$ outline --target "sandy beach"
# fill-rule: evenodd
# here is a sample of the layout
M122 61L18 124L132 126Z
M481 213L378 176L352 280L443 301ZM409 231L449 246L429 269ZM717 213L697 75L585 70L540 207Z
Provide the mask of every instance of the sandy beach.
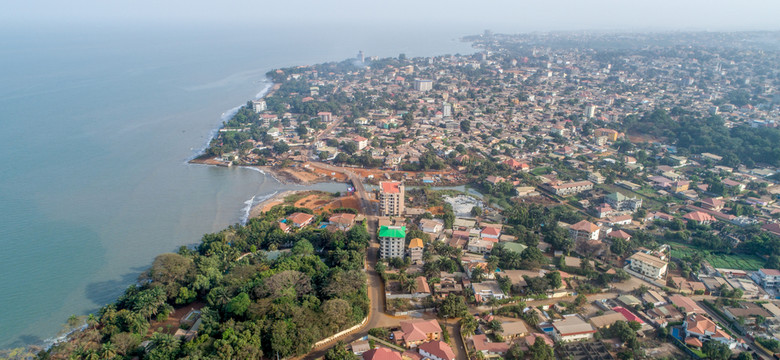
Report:
M284 198L290 195L303 191L308 191L306 190L288 190L277 194L264 201L257 204L250 209L249 219L254 218L260 215L260 214L269 210L274 206L284 203Z

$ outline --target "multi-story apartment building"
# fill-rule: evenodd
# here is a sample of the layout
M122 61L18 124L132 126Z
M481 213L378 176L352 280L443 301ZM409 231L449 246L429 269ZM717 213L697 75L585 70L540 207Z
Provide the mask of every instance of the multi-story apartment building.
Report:
M570 226L569 229L570 236L577 242L581 241L598 240L599 238L600 228L596 225L586 220L583 220L579 222Z
M406 226L381 226L379 231L380 251L380 258L387 259L395 257L404 258L405 248Z
M629 257L630 263L630 269L646 276L658 279L662 278L666 273L668 263L657 257L642 252L638 252Z
M642 204L642 199L637 197L629 197L619 192L615 192L608 195L603 200L612 207L611 208L615 211L621 212L626 211L633 212L638 211Z
M415 79L414 84L414 89L418 91L428 91L432 90L433 81L429 79Z
M403 183L399 182L380 182L380 191L379 195L380 207L380 213L384 216L400 216L405 212L404 201L405 192Z
M593 189L593 183L589 181L579 181L577 182L573 182L551 185L553 184L545 184L540 187L556 195L561 196L566 196Z
M421 238L412 238L408 246L409 253L410 259L412 264L422 264L422 257L424 249L424 244Z
M758 282L766 289L777 289L780 285L780 270L774 269L761 269L756 273Z

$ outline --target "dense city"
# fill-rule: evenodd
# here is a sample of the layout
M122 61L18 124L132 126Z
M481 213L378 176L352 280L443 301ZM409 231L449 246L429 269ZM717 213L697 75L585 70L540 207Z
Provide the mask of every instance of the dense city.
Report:
M342 62L277 69L266 74L274 84L265 97L248 102L220 129L203 156L192 162L231 167L255 167L294 183L348 182L348 191L336 193L309 190L287 193L258 206L248 223L205 236L199 247L159 256L141 284L104 309L78 339L50 349L50 358L99 344L127 344L118 356L152 358L194 358L231 354L224 358L429 359L770 359L780 353L780 133L780 49L776 33L669 33L647 34L557 33L506 35L488 32L466 38L477 50L467 55L379 58L362 53ZM150 296L158 300L149 308L142 305Z

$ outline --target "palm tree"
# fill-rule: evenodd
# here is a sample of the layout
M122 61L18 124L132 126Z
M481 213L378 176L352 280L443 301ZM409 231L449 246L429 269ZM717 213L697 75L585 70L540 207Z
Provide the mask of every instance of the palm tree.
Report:
M100 355L101 359L111 359L117 356L117 352L113 344L109 341L102 345L100 352Z
M403 285L402 286L407 292L412 293L417 290L417 284L415 279L413 278L407 278L405 282L401 284Z
M179 338L173 336L173 335L161 333L154 333L151 338L151 342L154 349L159 349L164 352L169 354L175 352L179 347L180 342Z
M93 350L89 350L86 354L82 356L82 359L85 360L100 360L100 357L97 352Z
M470 336L474 334L478 325L474 317L469 314L460 319L460 325L461 333L466 336Z
M524 319L528 325L532 327L536 327L539 323L539 319L538 314L534 311L529 311L525 313L524 314Z
M232 299L232 297L229 291L223 287L216 287L210 291L207 299L211 299L213 303L212 305L224 305Z
M498 304L499 306L499 301L497 298L493 297L491 297L488 301L488 305L491 306L492 313L495 314L495 309Z
M89 352L90 351L86 349L82 346L80 344L73 352L73 357L77 359L81 359L87 356Z

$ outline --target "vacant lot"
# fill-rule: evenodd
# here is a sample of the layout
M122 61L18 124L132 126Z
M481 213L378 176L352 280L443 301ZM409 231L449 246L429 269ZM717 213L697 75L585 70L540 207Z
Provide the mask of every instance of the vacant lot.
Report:
M643 201L643 205L642 207L648 210L657 210L661 208L664 204L654 198L658 195L653 191L646 188L639 193L630 190L613 184L599 184L595 187L610 193L615 192L619 192L624 194L628 196L641 198ZM646 195L651 193L651 196Z
M696 249L677 244L672 244L672 249L671 256L677 258L682 258L689 254L693 254L695 252L699 252L704 255L704 259L708 261L713 267L718 268L738 269L743 270L755 271L762 267L763 267L765 261L759 257L750 255L740 254L720 254L712 253L706 250Z

